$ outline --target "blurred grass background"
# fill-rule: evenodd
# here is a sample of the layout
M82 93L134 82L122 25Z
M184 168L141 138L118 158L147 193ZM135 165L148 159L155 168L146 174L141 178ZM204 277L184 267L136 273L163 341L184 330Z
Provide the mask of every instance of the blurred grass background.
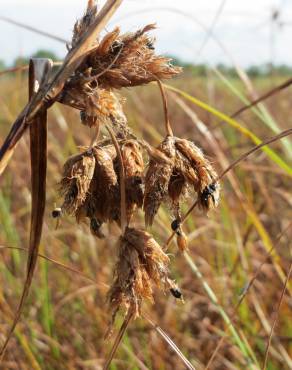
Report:
M221 338L225 338L209 369L258 369L262 367L269 335L291 260L291 175L287 169L291 163L291 140L281 141L270 146L282 165L262 150L242 162L222 180L222 198L219 208L207 216L196 208L184 226L189 240L189 254L185 257L178 252L175 243L170 244L171 273L183 291L185 303L178 302L170 295L157 292L154 306L145 303L144 312L168 334L196 369L205 369ZM20 323L10 344L1 369L101 369L114 338L107 341L103 339L110 317L106 304L107 285L111 283L119 230L114 224L108 227L106 240L100 241L91 236L86 225L76 225L72 218L65 216L57 229L50 212L60 203L58 188L62 166L67 158L78 151L78 147L88 143L92 134L88 128L81 126L77 111L55 104L49 112L49 130L46 216L40 253L54 260L39 259L30 296ZM242 154L255 145L251 135L264 139L292 126L290 116L292 92L288 89L274 96L266 102L236 118L241 128L233 126L195 104L194 97L229 116L255 95L263 93L283 80L283 76L253 78L249 90L242 79L209 69L203 77L188 70L173 82L172 86L189 94L190 98L173 91L168 91L171 121L176 135L193 140L211 159L219 173ZM25 251L13 248L27 248L30 220L30 168L28 135L24 135L4 175L0 178L0 342L4 341L22 290L27 256ZM110 369L185 369L185 365L145 319L141 318L131 323ZM144 137L156 146L164 136L163 111L157 86L152 85L120 92L127 98L125 108L129 123L140 137ZM292 343L291 286L287 286L271 343L268 364L268 370L292 369ZM0 136L2 142L14 120L28 99L26 72L0 76ZM163 245L170 235L170 213L166 206L160 212L152 231L158 241ZM257 278L237 310L236 305L256 272ZM143 218L141 213L136 225L143 226ZM185 211L194 200L189 198L185 206ZM234 324L231 329L226 323L230 318ZM66 269L61 264L72 267L75 271ZM116 329L123 322L120 316Z

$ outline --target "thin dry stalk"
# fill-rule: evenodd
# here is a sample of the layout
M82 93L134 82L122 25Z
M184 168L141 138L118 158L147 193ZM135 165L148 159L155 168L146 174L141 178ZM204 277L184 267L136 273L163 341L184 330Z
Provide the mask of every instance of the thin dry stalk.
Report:
M57 266L76 274L85 279L94 283L98 285L102 284L104 288L105 287L108 288L108 285L98 282L92 278L86 275L82 272L73 267L63 264L63 263L49 257L43 254L39 253L38 253L37 257L44 259L47 261L52 263ZM7 249L23 251L28 253L29 252L28 249L20 247L2 246L1 244L0 249Z
M247 110L257 105L263 101L273 96L279 92L285 89L291 85L292 83L292 78L289 78L289 79L283 82L283 83L268 91L255 100L251 101L251 103L242 107L235 112L229 117L234 118L236 117Z
M283 131L277 135L265 140L260 144L254 147L242 155L236 160L229 165L220 175L218 178L219 180L223 178L227 172L228 172L236 166L242 161L252 154L256 151L260 149L264 146L268 145L274 142L292 134L292 129L288 129L284 131Z
M35 33L49 38L64 44L68 43L66 42L68 41L60 37L31 26L14 20L10 18L1 16L0 19L1 20L6 22L12 24L30 31Z
M130 310L125 318L121 327L118 334L117 335L111 351L107 359L103 368L103 370L108 370L116 352L130 322L133 317L133 311Z
M173 131L171 127L169 116L168 103L166 92L163 85L159 79L157 79L157 81L161 94L163 102L164 111L165 123L166 134L170 136L173 136Z
M157 332L170 347L178 356L189 370L196 370L195 368L190 362L183 354L177 346L172 340L165 332L161 327L152 321L149 317L144 314L143 315L143 316L146 320Z
M279 314L281 306L287 286L289 280L292 273L292 263L290 263L289 271L288 272L283 289L282 290L280 298L275 314L275 318L271 327L271 328L267 344L265 352L263 367L264 368L261 369L266 370L270 346L272 341L272 338L277 321L279 317Z

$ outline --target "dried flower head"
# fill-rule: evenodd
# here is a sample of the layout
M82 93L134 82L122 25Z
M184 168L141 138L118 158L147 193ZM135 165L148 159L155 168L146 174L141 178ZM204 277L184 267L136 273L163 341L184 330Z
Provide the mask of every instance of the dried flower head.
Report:
M189 193L190 187L192 187L198 195L198 200L199 204L203 209L207 210L218 205L219 197L219 183L216 181L217 175L211 164L206 158L198 147L190 141L171 136L167 136L157 149L167 157L167 161L158 160L152 156L145 179L145 193L144 202L145 220L146 226L152 224L155 216L161 203L169 199L171 202L175 217L180 218L180 203L183 197Z
M109 292L109 301L111 309L113 313L113 319L120 308L124 307L128 313L130 309L135 317L140 316L142 300L146 298L153 302L153 294L152 283L156 284L159 288L171 288L175 287L168 277L168 268L169 258L163 251L159 245L150 234L143 230L131 228L126 228L124 235L120 238L119 247L119 252L118 261L116 265L114 275L115 277L114 282Z
M125 131L126 121L122 106L123 101L114 93L112 89L141 85L160 79L168 79L179 73L181 69L170 64L170 59L156 55L153 45L154 40L146 34L156 27L153 25L149 25L136 32L120 35L119 27L109 33L101 40L96 40L91 52L87 56L72 76L68 79L58 100L62 103L80 110L82 123L91 127L110 121L121 127L121 131ZM76 45L82 35L94 21L98 10L91 0L86 13L83 18L76 23L73 35L72 46Z
M90 127L95 126L101 124L105 124L113 121L121 124L126 123L126 118L124 114L122 105L124 100L120 98L115 94L112 91L99 88L92 91L91 95L86 94L83 98L80 94L80 90L78 95L80 99L80 111L81 122L86 125Z
M120 35L120 30L117 28L105 36L105 37L100 43L97 49L88 56L88 64L93 67L93 71L98 76L98 81L101 86L107 88L118 88L135 86L149 83L158 79L162 80L171 78L181 72L181 68L173 67L170 63L171 59L156 55L154 45L155 40L147 35L148 32L155 29L155 25L151 24L133 33L129 33L124 35Z
M64 201L62 209L70 214L74 214L84 203L86 199L89 188L93 177L95 166L95 158L92 152L90 151L70 157L65 164L63 170L63 179L61 180L60 187L61 194L64 196Z
M114 145L108 145L107 142L102 142L90 149L82 153L69 159L64 166L64 176L61 182L61 192L64 197L64 201L62 209L70 214L75 215L78 222L88 219L91 231L97 237L103 237L101 227L103 223L115 221L120 224L121 211L120 210L120 165ZM134 140L124 140L120 143L124 169L126 194L126 207L127 221L129 222L136 208L141 208L143 204L144 190L143 179L144 163L140 145Z
M220 187L217 181L217 174L211 164L204 155L201 149L197 147L194 143L185 139L176 138L175 145L177 149L177 159L176 168L184 177L187 183L192 186L198 195L199 206L207 211L211 208L218 207Z
M95 160L95 169L86 200L81 208L79 208L76 214L78 220L82 220L82 218L87 217L91 220L94 219L97 224L101 224L112 220L112 212L113 204L115 201L115 197L118 187L118 179L114 167L113 160L116 154L113 150L113 146L109 146L101 147L97 146L92 149Z

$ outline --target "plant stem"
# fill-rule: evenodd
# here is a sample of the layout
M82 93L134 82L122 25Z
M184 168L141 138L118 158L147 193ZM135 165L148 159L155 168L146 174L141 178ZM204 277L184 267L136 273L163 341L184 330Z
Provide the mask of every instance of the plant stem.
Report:
M125 318L123 323L115 340L114 344L106 362L103 368L103 370L108 370L110 366L112 360L116 352L124 334L125 334L127 328L133 316L133 312L130 310Z
M173 136L173 132L170 124L168 107L168 103L166 93L164 88L163 85L159 79L157 79L157 81L161 94L163 102L164 111L165 121L165 128L168 136Z

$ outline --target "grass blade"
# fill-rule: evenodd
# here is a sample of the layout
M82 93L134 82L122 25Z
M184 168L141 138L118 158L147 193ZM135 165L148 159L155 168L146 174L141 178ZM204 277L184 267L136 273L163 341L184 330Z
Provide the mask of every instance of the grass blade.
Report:
M165 85L168 89L175 92L179 94L188 100L217 117L226 122L244 135L252 140L256 145L260 145L263 141L259 138L252 132L247 128L243 126L238 122L232 118L214 108L198 99L183 91L179 89L169 85ZM268 157L288 174L292 177L292 170L291 166L284 161L278 154L268 147L264 146L262 149L267 155Z
M31 191L32 197L32 204L31 225L29 247L26 277L21 298L11 327L0 353L2 359L10 339L19 320L23 309L24 304L28 294L36 264L41 236L45 208L46 190L47 147L47 110L42 110L35 119L34 123L30 127L30 141L31 163L32 187ZM39 86L46 82L52 67L52 62L47 59L37 59L30 62L29 92L30 100L36 92Z
M110 366L112 360L124 335L129 324L133 316L133 312L131 311L129 311L123 322L123 323L115 340L114 344L108 357L104 365L103 370L108 370Z
M190 363L190 362L183 354L177 346L172 340L165 332L163 329L156 324L147 316L146 316L144 312L143 316L146 320L157 332L166 342L184 363L187 369L191 370L195 370L194 366Z
M264 105L259 102L257 107L255 106L250 106L251 111L267 126L275 133L277 134L281 132L280 128L276 122L266 109ZM215 67L213 70L223 83L230 89L232 93L236 96L247 106L250 104L249 100L240 92L234 84L230 81ZM292 142L287 139L282 139L283 144L289 159L292 155ZM231 115L231 119L237 117L240 113L238 111Z

